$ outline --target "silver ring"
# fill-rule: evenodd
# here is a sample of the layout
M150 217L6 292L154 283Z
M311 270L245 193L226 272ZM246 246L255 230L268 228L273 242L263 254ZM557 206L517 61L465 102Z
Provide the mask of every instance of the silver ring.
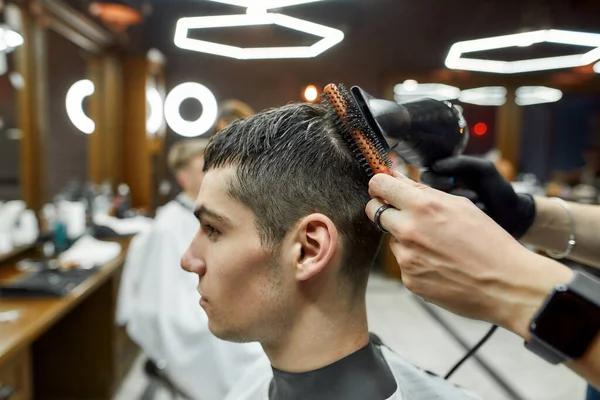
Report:
M377 227L384 233L388 233L388 231L381 225L380 218L382 213L389 208L393 208L394 207L390 204L384 204L378 208L374 216L374 221Z

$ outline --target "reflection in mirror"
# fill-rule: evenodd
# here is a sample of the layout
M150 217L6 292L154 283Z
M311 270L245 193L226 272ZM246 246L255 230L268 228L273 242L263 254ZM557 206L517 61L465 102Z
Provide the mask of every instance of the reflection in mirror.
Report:
M47 36L47 65L48 93L47 98L49 127L48 131L46 160L47 164L48 201L52 200L56 195L63 191L70 185L85 183L88 175L87 158L88 134L93 133L93 125L90 129L91 121L85 116L89 114L87 97L93 90L93 84L88 81L87 67L90 54L56 32L48 29ZM69 100L67 105L67 96Z
M18 129L17 98L16 88L20 83L19 76L14 70L14 52L8 53L4 50L0 50L0 201L14 200L20 198L19 178L19 148L20 130ZM0 49L2 44L0 40Z

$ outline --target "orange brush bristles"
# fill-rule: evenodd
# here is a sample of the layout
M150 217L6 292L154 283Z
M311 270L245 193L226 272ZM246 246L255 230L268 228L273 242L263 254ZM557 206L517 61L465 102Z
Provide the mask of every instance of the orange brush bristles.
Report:
M334 84L328 84L324 89L323 94L327 103L334 111L338 118L337 122L340 128L340 131L351 145L353 151L358 160L363 166L374 174L381 173L393 175L389 168L389 160L387 154L381 154L368 135L358 127L365 126L366 122L360 117L354 113L350 113L348 101L353 101L343 94L343 89Z

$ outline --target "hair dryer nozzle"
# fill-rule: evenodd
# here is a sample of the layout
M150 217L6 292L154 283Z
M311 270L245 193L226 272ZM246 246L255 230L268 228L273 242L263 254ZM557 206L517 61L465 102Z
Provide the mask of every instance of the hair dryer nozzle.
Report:
M462 153L468 141L468 130L462 114L450 103L427 98L408 103L402 104L387 100L375 98L357 86L351 87L351 93L364 119L378 136L395 152L406 162L418 168L426 168L438 160Z

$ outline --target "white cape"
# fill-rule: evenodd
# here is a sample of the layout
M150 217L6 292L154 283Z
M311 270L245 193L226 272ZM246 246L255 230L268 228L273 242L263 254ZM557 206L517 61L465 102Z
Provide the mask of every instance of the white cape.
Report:
M131 244L124 271L119 296L117 323L126 324L128 334L152 360L166 363L165 372L177 387L193 399L204 400L223 400L229 391L249 368L257 362L268 367L269 363L259 343L239 344L222 341L210 333L206 315L199 305L200 296L197 291L198 277L181 269L180 260L199 227L199 223L188 208L182 204L180 195L179 201L172 201L160 209L150 230L135 237Z

